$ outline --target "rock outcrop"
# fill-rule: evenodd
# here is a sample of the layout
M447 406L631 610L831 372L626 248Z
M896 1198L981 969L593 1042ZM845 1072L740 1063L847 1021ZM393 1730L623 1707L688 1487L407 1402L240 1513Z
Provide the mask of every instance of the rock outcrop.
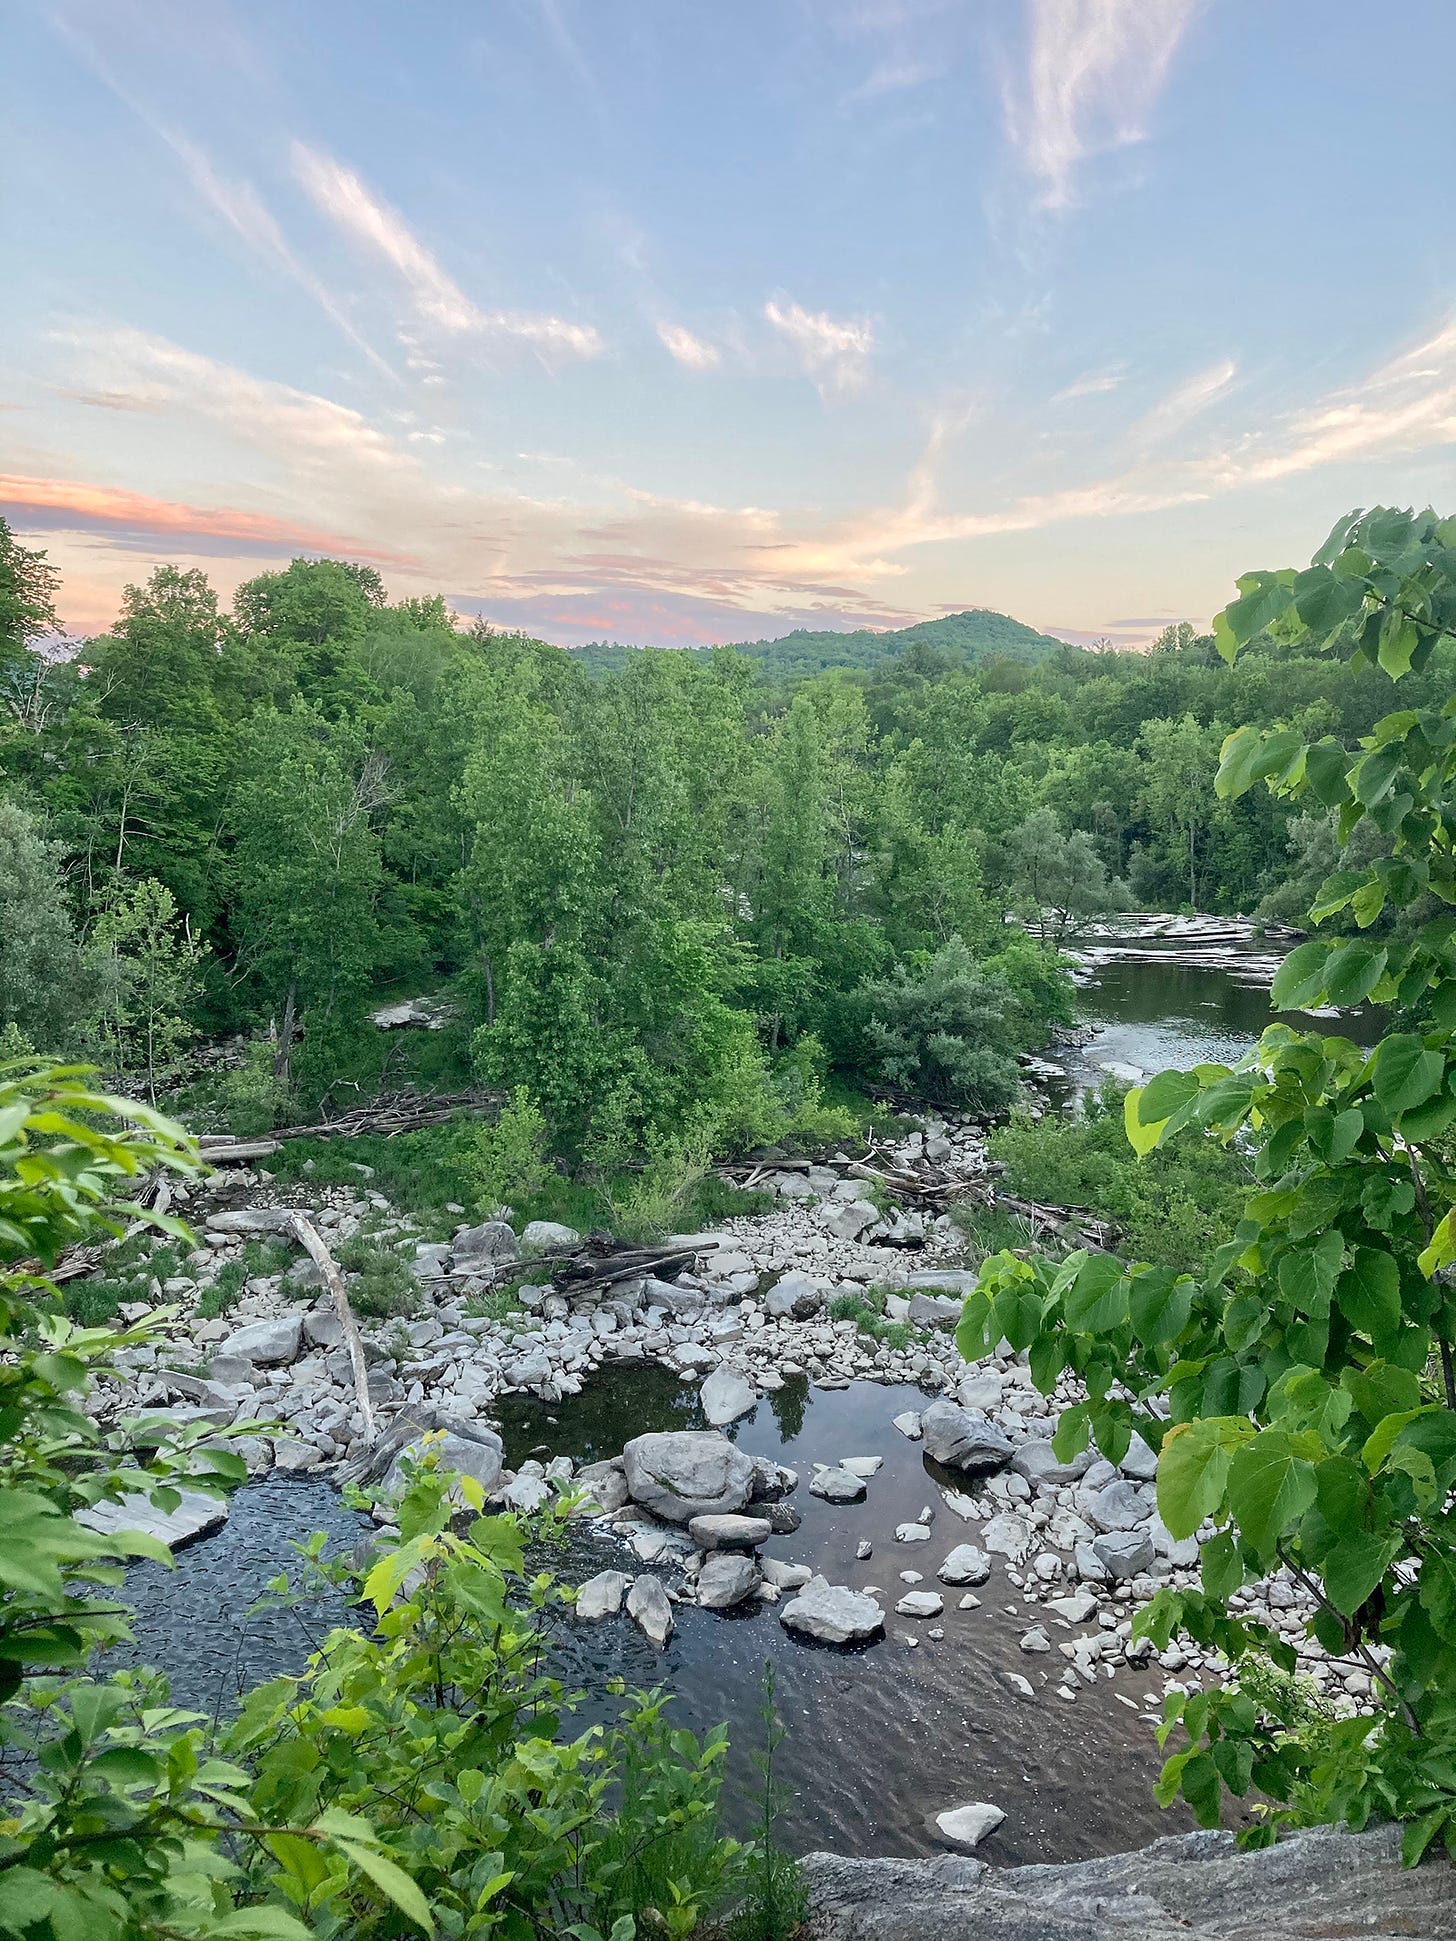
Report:
M1263 1851L1239 1853L1230 1834L1214 1831L1164 1839L1136 1852L1076 1863L1002 1869L966 1855L933 1860L857 1859L815 1853L803 1863L809 1895L806 1941L1349 1941L1447 1941L1456 1931L1456 1869L1443 1856L1411 1871L1400 1866L1400 1829L1386 1827L1355 1834L1337 1828L1305 1831Z

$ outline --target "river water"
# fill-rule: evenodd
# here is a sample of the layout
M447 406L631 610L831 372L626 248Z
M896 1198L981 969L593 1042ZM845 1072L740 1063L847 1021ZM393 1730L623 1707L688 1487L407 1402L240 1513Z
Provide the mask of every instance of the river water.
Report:
M1148 1723L1123 1701L1144 1702L1143 1680L1128 1671L1065 1702L1054 1689L1062 1661L1027 1658L1018 1641L1032 1620L998 1572L964 1613L952 1591L943 1617L929 1622L889 1618L885 1640L853 1653L807 1643L784 1631L772 1606L721 1614L682 1606L668 1651L659 1654L624 1617L587 1628L562 1620L550 1647L562 1676L583 1694L582 1725L607 1715L609 1678L674 1690L679 1721L699 1731L727 1722L732 1738L730 1823L747 1824L763 1667L773 1666L778 1713L789 1730L778 1768L794 1794L780 1831L790 1849L882 1854L935 1852L927 1816L964 1800L995 1800L1008 1816L984 1851L1002 1863L1067 1860L1129 1848L1190 1823L1150 1799L1160 1757ZM180 1553L173 1572L144 1565L130 1575L140 1658L169 1672L178 1701L221 1717L260 1679L299 1669L329 1627L353 1615L338 1596L298 1612L248 1614L267 1581L296 1563L291 1544L325 1528L335 1550L350 1550L369 1529L321 1479L277 1477L239 1492L223 1532ZM1115 1076L1129 1082L1163 1067L1236 1060L1271 1019L1267 987L1290 940L1264 941L1245 925L1135 917L1082 942L1078 976L1087 1041L1060 1054L1064 1098ZM842 1391L818 1391L793 1381L730 1431L745 1450L789 1463L807 1477L813 1462L867 1454L885 1459L864 1504L838 1508L796 1491L803 1526L768 1550L858 1588L879 1585L888 1612L903 1589L897 1575L920 1555L891 1543L894 1525L941 1501L933 1466L890 1425L897 1411L924 1405L920 1391L859 1382ZM562 1405L511 1396L500 1411L508 1462L563 1453L583 1462L617 1453L635 1433L701 1426L695 1388L660 1368L606 1371ZM616 1540L583 1531L553 1563L571 1581L636 1562ZM939 1507L933 1558L976 1532ZM1338 1028L1364 1043L1374 1040L1375 1017L1342 1018ZM1296 1016L1295 1026L1334 1029L1334 1018ZM1037 1695L1027 1700L1006 1677L1030 1677ZM862 1537L875 1546L868 1562L855 1558Z

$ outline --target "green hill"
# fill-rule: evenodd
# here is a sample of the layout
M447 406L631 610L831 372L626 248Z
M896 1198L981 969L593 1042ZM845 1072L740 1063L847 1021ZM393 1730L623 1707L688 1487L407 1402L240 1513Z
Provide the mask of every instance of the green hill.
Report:
M895 630L810 631L800 628L779 639L734 643L733 650L757 662L768 680L776 684L811 676L830 668L871 670L917 646L971 662L998 656L1034 664L1066 644L1008 616L988 609L972 609ZM619 669L638 648L620 643L596 642L568 650L580 658L594 676ZM714 651L707 648L679 650L699 654Z

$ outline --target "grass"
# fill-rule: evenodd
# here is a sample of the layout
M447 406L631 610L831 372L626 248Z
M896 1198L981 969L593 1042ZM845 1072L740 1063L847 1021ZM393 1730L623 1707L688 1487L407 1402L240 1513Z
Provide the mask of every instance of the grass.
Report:
M427 1239L447 1239L461 1217L448 1211L450 1204L471 1207L474 1192L466 1166L476 1122L463 1112L440 1124L396 1135L369 1134L325 1139L306 1137L288 1140L267 1163L276 1180L288 1184L344 1184L360 1193L373 1189L410 1216ZM369 1176L358 1171L360 1165L370 1168Z
M969 1202L952 1204L950 1215L953 1223L967 1241L969 1250L976 1264L998 1252L1038 1249L1044 1252L1052 1250L1049 1237L1039 1240L1032 1224L1026 1217L999 1206L986 1206Z
M249 1240L240 1256L224 1264L211 1284L201 1292L197 1309L198 1317L205 1320L216 1319L227 1313L241 1296L248 1280L283 1273L292 1259L290 1249L281 1242Z
M829 1305L829 1315L834 1321L849 1320L854 1322L859 1333L896 1351L903 1351L912 1345L916 1337L914 1329L908 1321L890 1321L885 1318L888 1289L872 1286L863 1295L841 1294L833 1297Z

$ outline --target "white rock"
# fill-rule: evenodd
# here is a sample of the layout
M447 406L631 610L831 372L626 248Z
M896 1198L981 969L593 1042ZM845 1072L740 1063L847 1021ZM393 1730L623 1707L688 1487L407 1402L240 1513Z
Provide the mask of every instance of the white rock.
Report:
M628 1614L653 1644L664 1649L673 1632L675 1623L671 1605L660 1579L650 1574L636 1578L628 1594L626 1602Z
M974 1849L1003 1823L1005 1815L1003 1810L991 1803L977 1802L950 1809L937 1815L934 1822L937 1832L950 1845L968 1851Z
M575 1615L579 1621L595 1621L620 1611L624 1594L632 1580L622 1572L614 1570L604 1570L582 1584L578 1591L575 1606Z
M917 1522L906 1522L896 1526L894 1536L896 1542L909 1544L928 1541L932 1533L928 1525Z
M700 1402L706 1419L712 1427L723 1427L752 1412L758 1403L754 1386L735 1370L720 1365L703 1383L700 1393Z
M940 1615L944 1608L943 1599L935 1592L913 1590L904 1595L895 1606L897 1614L915 1618L928 1618Z
M859 1641L875 1636L883 1629L884 1619L880 1607L868 1596L844 1586L831 1586L825 1578L815 1575L780 1612L780 1621L788 1629L801 1632L826 1642L843 1643Z

